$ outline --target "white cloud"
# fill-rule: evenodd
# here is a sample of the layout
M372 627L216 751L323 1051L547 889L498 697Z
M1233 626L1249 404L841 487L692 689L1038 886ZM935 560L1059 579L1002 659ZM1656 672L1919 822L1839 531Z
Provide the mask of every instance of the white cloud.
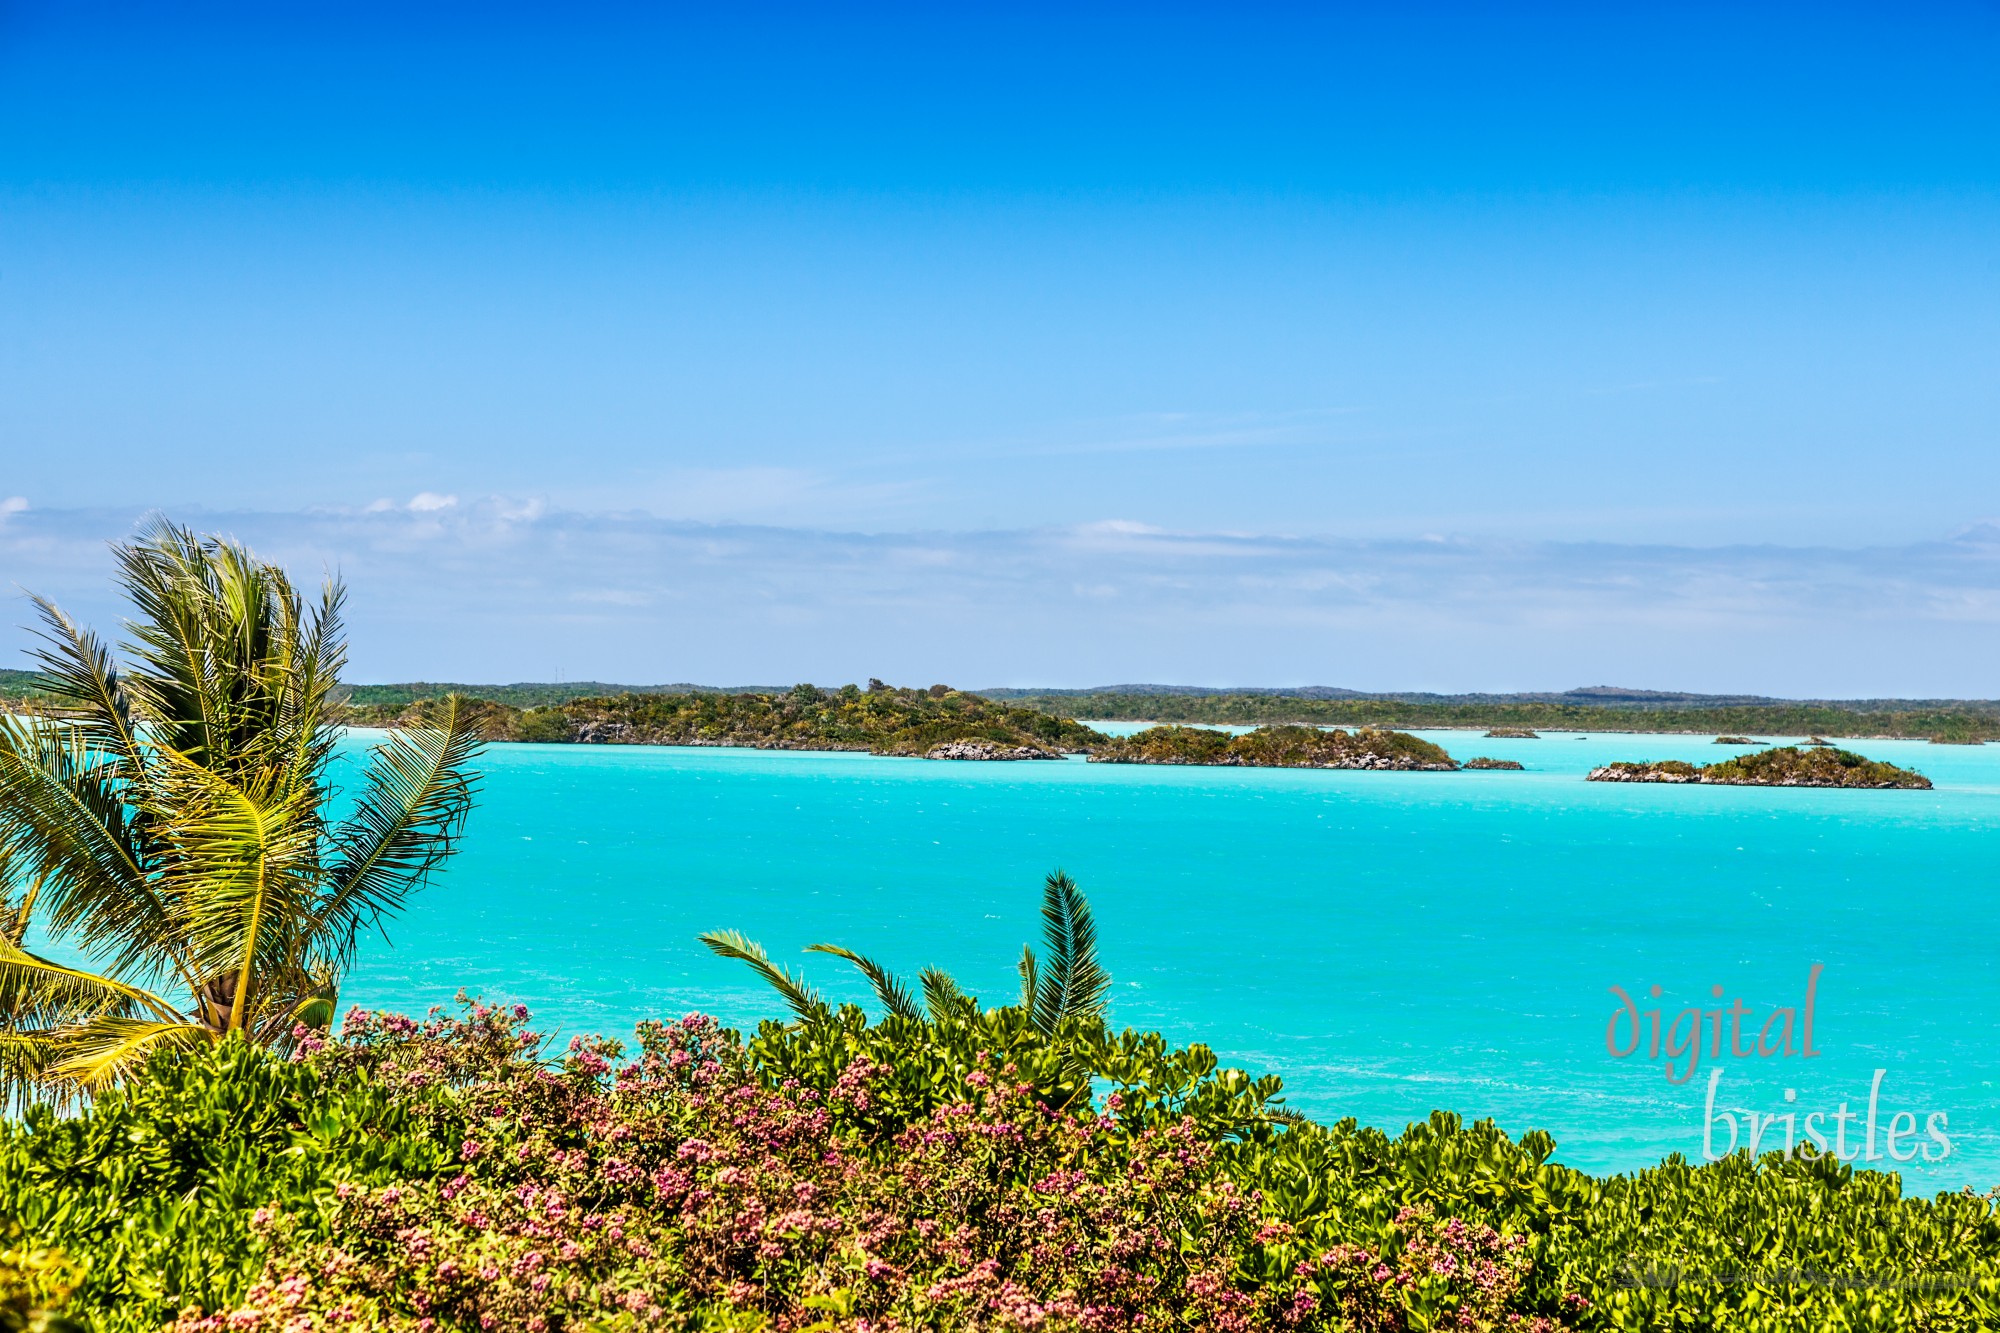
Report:
M13 496L0 501L0 525L4 525L8 519L15 515L28 510L29 504L25 497Z
M1077 525L1073 530L1080 536L1104 535L1109 536L1144 536L1165 535L1166 529L1130 520L1108 519Z
M1973 527L1940 541L1870 549L1740 546L1714 548L1503 541L1426 534L1396 541L1170 531L1123 519L1055 529L869 534L555 510L529 502L490 499L342 512L182 514L184 522L233 534L308 578L338 568L351 584L357 678L541 678L554 670L625 680L785 681L805 678L1068 684L1147 679L1257 684L1316 683L1375 688L1556 688L1594 682L1803 695L1995 695L1987 666L2000 652L2000 527ZM13 509L0 535L0 578L59 596L99 625L115 622L105 541L130 532L136 513Z
M435 493L426 491L418 494L409 501L407 508L413 513L431 513L454 508L459 504L457 495Z
M580 493L584 505L616 510L636 506L656 514L697 522L810 524L868 522L890 512L908 514L926 502L932 482L906 475L882 481L862 481L838 478L804 468L772 466L673 469L625 487L615 493Z

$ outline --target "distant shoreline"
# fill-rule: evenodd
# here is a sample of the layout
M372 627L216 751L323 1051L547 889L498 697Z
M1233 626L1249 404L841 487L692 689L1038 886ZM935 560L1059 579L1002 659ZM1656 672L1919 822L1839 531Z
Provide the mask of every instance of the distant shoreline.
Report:
M1423 701L1235 694L1231 695L1018 695L1005 699L1012 706L1104 722L1224 726L1295 725L1354 727L1404 731L1481 731L1518 728L1547 733L1835 737L1858 740L1918 739L1943 743L1976 743L2000 739L2000 703L1863 707L1786 703L1691 707L1569 702Z
M1658 727L1547 727L1540 728L1542 737L1608 735L1719 736L1731 734L1724 730ZM1765 727L1757 744L1774 743L1779 740L1804 739L1815 734L1836 740L1896 740L1929 741L1929 736L1885 733L1855 734L1825 731L1804 731L1789 733ZM1260 725L1252 723L1166 721L1155 719L1076 717L1078 723L1095 728L1104 723L1145 727L1175 725L1219 727ZM1385 724L1383 729L1410 731L1484 732L1490 729L1487 723L1460 722L1437 724L1396 724L1393 728ZM1935 743L1978 745L1989 743L1982 739L1961 742L1945 741ZM1300 723L1304 725L1330 726L1359 724Z
M1526 729L1547 733L1783 737L1822 736L1860 741L1911 739L1968 745L2000 740L2000 701L1871 699L1837 701L1687 694L1597 687L1558 694L1371 694L1328 688L1216 690L1159 686L1132 686L1093 690L996 690L984 695L940 686L897 690L870 681L870 694L885 691L907 697L951 695L1033 733L1075 719L1162 726L1252 727L1277 725L1450 732ZM803 690L831 697L860 691L851 685L828 689L797 685L785 691L688 685L629 687L601 683L482 685L419 682L345 687L347 704L362 721L388 721L413 706L453 694L533 718L586 703L656 710L672 706L727 710L748 700L782 698ZM48 699L39 675L0 669L0 710L21 711Z

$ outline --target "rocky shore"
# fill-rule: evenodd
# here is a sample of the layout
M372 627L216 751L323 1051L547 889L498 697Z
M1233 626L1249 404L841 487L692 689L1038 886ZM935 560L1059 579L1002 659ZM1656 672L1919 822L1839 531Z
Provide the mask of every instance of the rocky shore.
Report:
M992 742L976 741L959 741L936 745L924 753L923 758L933 760L995 761L1060 760L1064 756L1053 751L1026 745L1008 746Z
M1698 783L1702 781L1702 768L1682 761L1632 762L1618 761L1601 766L1590 771L1586 780L1596 782L1669 783Z

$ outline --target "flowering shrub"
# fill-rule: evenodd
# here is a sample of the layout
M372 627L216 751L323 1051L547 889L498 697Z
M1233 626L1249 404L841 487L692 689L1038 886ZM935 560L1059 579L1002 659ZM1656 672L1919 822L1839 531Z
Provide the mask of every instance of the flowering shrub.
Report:
M973 1012L949 1023L869 1022L851 1009L804 1028L767 1025L748 1043L703 1017L641 1027L634 1059L615 1042L580 1038L556 1054L526 1028L526 1012L470 1004L461 1016L351 1015L336 1040L302 1036L287 1061L237 1043L200 1058L158 1061L142 1079L67 1120L41 1110L5 1133L0 1196L33 1234L80 1256L72 1308L100 1330L207 1330L707 1328L712 1329L1029 1329L1330 1327L1345 1309L1381 1311L1380 1327L1400 1327L1403 1279L1311 1271L1267 1281L1251 1264L1287 1228L1222 1168L1230 1145L1269 1135L1271 1082L1217 1070L1209 1052L1085 1028L1051 1040L1011 1011ZM1478 1305L1467 1282L1460 1303L1490 1324L1506 1300Z
M465 1021L358 1017L319 1060L362 1070L385 1087L455 1087L464 1130L454 1170L425 1181L336 1190L328 1213L258 1215L269 1263L234 1309L186 1311L176 1333L292 1333L335 1327L561 1329L616 1315L637 1326L895 1329L1250 1329L1324 1326L1318 1271L1274 1283L1245 1283L1239 1260L1271 1231L1257 1196L1226 1179L1192 1116L1136 1127L1117 1119L1125 1099L1113 1093L1104 1114L1053 1105L1016 1063L979 1052L957 1074L954 1098L917 1099L891 1064L851 1059L822 1085L762 1077L743 1046L706 1017L641 1028L638 1059L625 1063L616 1043L574 1040L557 1069L532 1059L512 1015L479 1008ZM1381 1288L1370 1309L1396 1310L1401 1270L1358 1280ZM1519 1284L1518 1265L1496 1269L1502 1302Z
M305 1041L285 1060L235 1042L196 1058L158 1061L140 1081L66 1120L42 1111L0 1131L0 1216L19 1218L48 1303L74 1282L68 1312L102 1333L322 1333L326 1330L710 1330L716 1333L886 1333L890 1330L1409 1330L1989 1328L2000 1324L2000 1231L1989 1198L1901 1199L1895 1178L1828 1163L1669 1163L1635 1176L1596 1180L1547 1161L1554 1143L1439 1114L1393 1138L1347 1121L1320 1127L1276 1107L1277 1083L1217 1068L1211 1052L1082 1025L1042 1034L1016 1009L871 1023L853 1008L743 1038L700 1016L640 1027L635 1052L593 1037L551 1051L518 1010L469 1005L461 1016L352 1015L336 1039ZM1897 1277L1897 1288L1707 1279L1750 1263ZM0 1290L0 1329L34 1302Z

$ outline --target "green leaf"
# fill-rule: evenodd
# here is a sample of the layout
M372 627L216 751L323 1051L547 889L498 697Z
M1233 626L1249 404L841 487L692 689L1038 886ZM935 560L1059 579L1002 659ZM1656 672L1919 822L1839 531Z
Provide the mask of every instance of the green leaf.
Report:
M698 937L701 942L719 956L744 962L778 992L798 1019L804 1021L825 1016L829 1011L824 1001L799 978L772 962L761 947L737 931L725 930L706 933Z
M871 983L879 1002L888 1013L921 1021L925 1016L923 1008L897 978L875 962L840 946L829 944L815 944L807 947L807 951L824 953L843 958L855 965Z
M1067 875L1058 870L1046 877L1042 910L1047 961L1041 968L1033 1012L1035 1024L1045 1033L1054 1033L1066 1020L1075 1017L1102 1019L1111 978L1097 962L1094 921L1081 891Z

